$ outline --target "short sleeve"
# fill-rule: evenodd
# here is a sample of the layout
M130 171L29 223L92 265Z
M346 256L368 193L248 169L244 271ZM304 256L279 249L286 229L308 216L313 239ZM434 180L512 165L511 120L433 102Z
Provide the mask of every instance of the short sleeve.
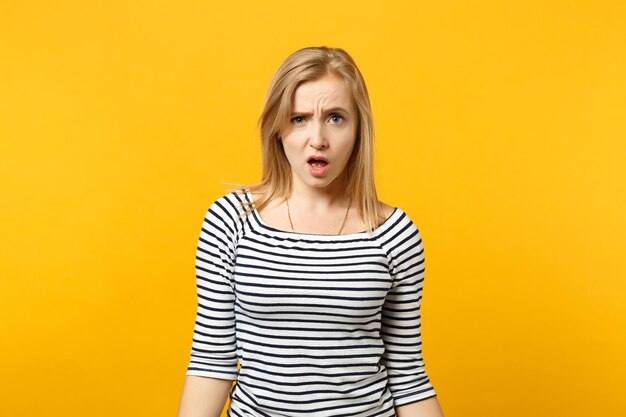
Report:
M196 282L198 303L192 343L191 356L186 375L204 376L230 380L236 380L238 374L235 329L234 304L235 300L233 278L235 258L236 217L232 216L234 209L226 198L222 197L214 202L206 213L198 241L196 253Z
M427 374L422 356L421 323L421 315L420 311L424 278L424 253L421 236L414 224L404 212L402 218L390 232L392 236L385 242L390 258L390 273L393 279L392 286L388 293L383 307L381 333L385 346L383 361L388 373L388 386L394 398L394 406L399 406L423 400L435 396L436 394Z

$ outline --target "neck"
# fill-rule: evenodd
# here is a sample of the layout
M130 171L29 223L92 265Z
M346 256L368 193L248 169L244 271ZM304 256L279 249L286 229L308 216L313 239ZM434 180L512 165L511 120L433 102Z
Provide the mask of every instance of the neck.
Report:
M345 183L341 181L337 181L325 188L320 188L310 187L293 180L292 185L292 189L288 199L296 204L303 209L313 213L322 213L338 207L344 208L348 206L350 197L346 191Z

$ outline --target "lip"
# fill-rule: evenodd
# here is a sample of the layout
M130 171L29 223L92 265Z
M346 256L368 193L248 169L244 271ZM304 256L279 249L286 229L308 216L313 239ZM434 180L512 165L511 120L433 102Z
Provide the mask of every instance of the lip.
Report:
M310 155L307 159L307 163L308 163L312 160L318 160L323 161L327 163L328 163L328 159L323 156L314 155Z

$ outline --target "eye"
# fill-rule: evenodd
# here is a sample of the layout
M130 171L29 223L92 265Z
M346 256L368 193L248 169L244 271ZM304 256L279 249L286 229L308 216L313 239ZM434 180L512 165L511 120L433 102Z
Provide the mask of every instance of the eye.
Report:
M341 123L344 119L343 116L342 116L338 114L332 114L330 118L331 122L332 122L335 124Z
M301 116L296 116L291 119L291 121L292 123L299 124L303 122L304 120L305 119Z

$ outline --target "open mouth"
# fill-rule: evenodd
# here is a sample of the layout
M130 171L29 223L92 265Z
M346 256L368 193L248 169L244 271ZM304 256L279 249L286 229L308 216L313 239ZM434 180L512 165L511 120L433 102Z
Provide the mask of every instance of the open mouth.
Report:
M321 168L328 164L328 163L327 159L323 156L314 155L310 155L307 159L307 163L316 168Z
M308 164L312 166L313 168L320 169L327 165L329 163L325 161L317 159L309 159L308 162Z
M312 175L316 177L321 177L325 176L328 170L329 162L323 157L312 156L308 158L307 163L309 164L311 176Z

